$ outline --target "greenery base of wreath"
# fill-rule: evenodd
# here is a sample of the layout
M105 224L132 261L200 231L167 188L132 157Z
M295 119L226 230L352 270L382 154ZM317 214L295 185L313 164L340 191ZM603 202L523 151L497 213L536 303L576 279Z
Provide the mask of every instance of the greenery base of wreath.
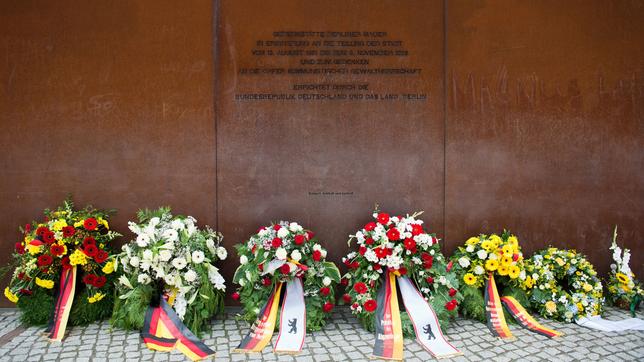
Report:
M484 290L466 285L461 287L460 291L464 297L464 299L459 306L459 310L465 318L476 320L483 322L487 322L486 309L486 305L484 297ZM515 298L524 308L529 309L531 305L527 292L519 288L507 287L502 289L499 293L500 296L510 296ZM504 312L505 320L510 324L515 323L514 319L504 307Z

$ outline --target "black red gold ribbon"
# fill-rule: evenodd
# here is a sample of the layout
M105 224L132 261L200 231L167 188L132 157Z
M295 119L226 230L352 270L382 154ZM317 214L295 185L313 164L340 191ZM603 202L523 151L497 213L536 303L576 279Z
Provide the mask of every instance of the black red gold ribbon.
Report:
M70 268L64 268L61 274L61 278L59 288L56 295L53 311L47 328L44 332L49 333L48 338L53 341L61 341L63 338L65 333L68 320L74 298L77 270L77 266L73 266Z
M204 359L214 355L216 353L208 347L200 340L184 325L175 312L165 299L161 297L159 306L155 307L151 306L147 309L141 336L149 349L160 351L170 351L176 348L193 361Z
M260 311L257 319L253 324L249 332L241 341L237 348L232 351L236 353L250 353L261 352L264 347L269 343L273 334L276 321L282 283L278 283L266 303Z
M516 321L525 328L531 331L545 336L551 338L557 337L562 335L562 333L556 331L543 326L534 319L523 307L516 299L510 296L501 297L501 301L506 308Z
M377 300L377 307L375 313L375 331L376 337L372 354L374 358L378 358L394 360L402 360L403 356L403 338L399 307L398 303L396 285L396 277L392 272L386 271L385 280L378 291Z
M485 288L485 296L487 325L492 334L503 339L515 339L515 338L510 331L506 322L498 292L494 279L494 275L490 272Z

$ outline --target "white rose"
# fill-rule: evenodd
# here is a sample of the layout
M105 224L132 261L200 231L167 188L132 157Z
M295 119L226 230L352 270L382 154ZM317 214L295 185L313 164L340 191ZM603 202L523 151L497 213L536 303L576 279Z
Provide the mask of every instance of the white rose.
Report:
M469 259L465 257L462 257L458 259L458 261L459 265L464 268L468 267L470 265L470 261Z
M281 260L285 260L287 257L287 251L283 248L281 247L277 249L275 254L278 259Z
M327 251L325 249L321 249L320 251L321 255L322 258L326 258L327 255Z
M248 263L248 259L246 255L241 255L240 258L240 264L243 265L247 264Z
M223 247L218 247L216 251L216 253L219 259L221 260L225 260L227 257L227 252L225 248Z
M470 253L472 253L473 252L475 248L474 245L469 245L466 247L466 251Z
M285 238L289 233L288 229L283 227L278 230L277 235L280 238Z
M169 261L172 257L172 252L169 250L167 250L163 249L165 250L160 250L159 255L159 260L163 262L165 262Z
M488 255L488 253L484 250L482 249L477 252L477 254L478 258L482 260L486 259Z
M205 256L202 250L197 250L192 252L191 257L193 263L198 264L202 263L204 261L205 257Z
M293 250L291 254L291 259L292 259L297 262L299 262L301 260L302 256L299 250Z
M130 260L129 262L131 266L136 267L138 267L140 263L140 261L139 257L135 256L133 256Z
M474 269L474 273L478 275L482 275L485 271L483 267L481 265L477 265Z
M150 219L149 224L149 225L154 226L158 225L160 221L160 218L158 217L154 217Z
M324 286L329 286L331 284L331 280L330 278L325 276L322 281Z
M150 241L150 237L146 234L141 234L137 236L136 243L139 247L144 248L148 246Z
M315 252L315 250L321 251L322 248L320 244L314 244L312 248Z
M173 220L171 223L171 228L175 229L176 230L183 230L185 227L184 223L180 220L176 219L178 220Z
M172 262L172 264L175 268L179 270L183 269L186 265L187 263L185 259L180 257L179 258L175 258Z
M185 273L184 278L186 281L190 283L195 281L196 280L198 275L197 274L194 270L190 269Z
M146 284L150 283L151 279L148 274L140 274L137 279L138 283L142 284Z
M297 232L303 230L302 226L295 222L291 222L289 226L289 229L293 232Z

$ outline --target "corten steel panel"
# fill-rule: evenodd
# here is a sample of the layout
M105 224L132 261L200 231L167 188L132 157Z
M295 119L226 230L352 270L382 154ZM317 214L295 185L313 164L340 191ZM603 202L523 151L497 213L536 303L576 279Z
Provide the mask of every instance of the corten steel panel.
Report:
M403 213L422 209L430 230L442 237L443 219L443 147L444 143L443 94L443 1L390 1L256 1L222 1L219 8L218 35L217 137L218 141L218 214L220 229L230 241L243 242L262 225L281 220L295 220L314 231L329 249L329 258L337 263L348 250L346 242L350 233L368 221L375 204L392 213ZM262 60L251 55L251 49L257 40L270 38L272 32L281 30L340 31L388 31L392 37L403 40L411 55L406 59L375 60L373 64L422 67L421 76L354 77L350 76L246 76L238 74L240 68L266 65L295 66L299 59ZM234 99L235 93L287 90L290 85L305 82L369 81L373 90L399 92L405 90L415 90L429 95L428 102L389 102L329 101L311 102L285 101L242 102ZM349 196L320 196L308 192L354 192ZM226 272L229 277L238 262L231 260Z
M100 2L68 1L47 2L21 1L3 2L0 6L0 121L0 240L0 264L7 262L15 241L19 238L18 227L41 215L42 208L55 206L72 192L78 206L92 202L96 207L120 209L112 227L130 236L126 221L134 218L137 208L172 205L177 213L191 213L203 224L216 222L215 131L213 104L212 5L210 1L196 1L189 7L175 1ZM9 305L3 297L1 306Z
M612 259L608 249L614 225L619 225L620 243L634 250L633 269L641 274L644 225L643 119L644 115L644 1L542 1L536 2L459 0L447 2L448 94L446 164L446 233L449 252L471 235L508 228L517 233L527 254L547 245L575 248L586 254L601 272L606 272Z

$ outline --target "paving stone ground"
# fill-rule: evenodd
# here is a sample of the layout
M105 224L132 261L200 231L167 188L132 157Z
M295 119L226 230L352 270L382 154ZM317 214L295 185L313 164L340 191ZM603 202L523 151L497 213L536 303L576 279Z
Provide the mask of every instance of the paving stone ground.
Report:
M465 354L449 361L644 361L644 331L613 332L609 333L591 330L574 324L567 324L541 320L544 324L566 334L558 339L550 339L527 331L516 325L509 326L517 339L513 341L501 341L493 337L483 323L458 318L446 333L448 340ZM17 310L1 310L0 315L0 339L4 345L0 346L0 361L184 361L184 356L176 351L169 353L154 352L145 348L136 332L112 329L107 321L88 326L72 328L63 343L48 343L42 333L44 328L31 327L15 330L19 325ZM212 330L203 336L205 343L218 352L214 361L368 361L372 349L373 335L364 330L346 308L337 308L325 330L307 336L303 351L299 356L274 355L268 346L262 354L247 355L229 353L237 345L248 327L247 323L235 320L236 309L227 309L223 318L212 320ZM435 360L413 340L405 340L405 360L418 362ZM626 312L609 308L603 318L617 320L630 317ZM6 334L13 337L7 341Z

